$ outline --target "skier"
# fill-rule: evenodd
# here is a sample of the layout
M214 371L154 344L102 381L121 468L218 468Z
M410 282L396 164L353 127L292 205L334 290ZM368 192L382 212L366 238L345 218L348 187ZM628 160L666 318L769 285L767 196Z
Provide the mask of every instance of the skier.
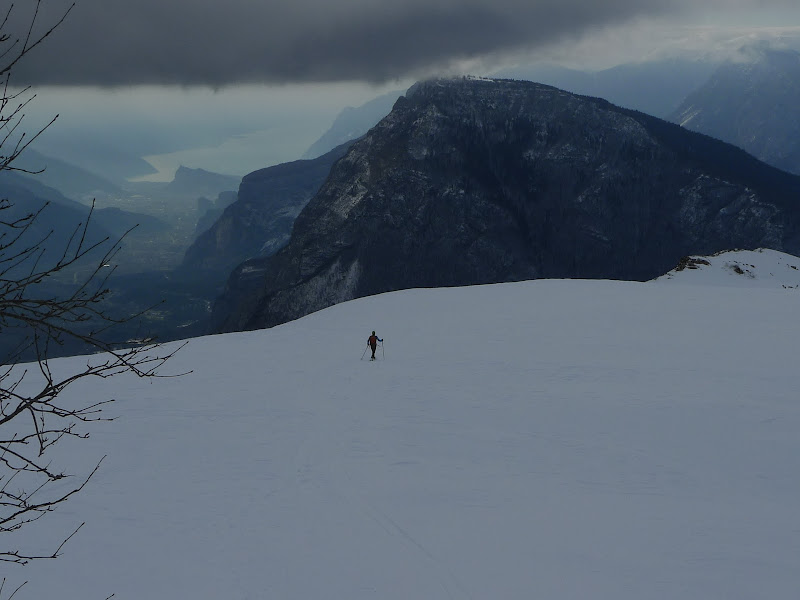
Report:
M375 353L377 346L377 342L383 342L383 340L377 337L375 331L372 331L372 335L368 337L367 344L371 349L372 353L371 360L376 360Z

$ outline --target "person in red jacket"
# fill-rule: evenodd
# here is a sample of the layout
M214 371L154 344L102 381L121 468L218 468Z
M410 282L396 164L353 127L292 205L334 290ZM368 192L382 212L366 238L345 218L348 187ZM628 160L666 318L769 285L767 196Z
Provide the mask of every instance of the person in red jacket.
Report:
M376 360L375 353L378 342L383 342L383 340L377 337L375 331L372 331L372 333L369 337L367 341L367 345L371 348L372 355L370 360Z

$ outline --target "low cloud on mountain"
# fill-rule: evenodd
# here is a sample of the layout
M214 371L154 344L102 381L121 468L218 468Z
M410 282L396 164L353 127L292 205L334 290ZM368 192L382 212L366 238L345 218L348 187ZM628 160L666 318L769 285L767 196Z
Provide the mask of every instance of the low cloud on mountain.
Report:
M79 0L65 22L15 70L17 82L70 85L172 84L221 86L248 82L275 83L351 80L378 81L422 74L460 60L535 47L580 36L603 27L630 22L639 18L688 19L698 3L687 0L387 0L379 3L369 0L276 0L271 2L195 0ZM727 19L741 11L756 9L787 17L782 24L800 21L796 0L710 0L701 5L706 16L716 10ZM71 3L67 0L43 0L36 28L42 32L58 20ZM31 6L15 7L8 27L21 33L30 18Z

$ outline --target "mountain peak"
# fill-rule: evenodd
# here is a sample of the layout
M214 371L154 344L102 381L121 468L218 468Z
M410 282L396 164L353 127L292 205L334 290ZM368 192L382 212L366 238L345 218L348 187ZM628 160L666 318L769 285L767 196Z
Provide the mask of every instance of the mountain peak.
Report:
M800 213L792 201L800 189L800 179L773 169L734 147L643 114L532 82L459 78L422 81L336 163L324 185L295 220L290 243L271 258L248 261L235 270L214 310L215 329L232 330L272 326L352 298L405 288L458 286L542 278L602 278L647 280L664 273L688 253L708 254L726 249L766 247L799 252Z

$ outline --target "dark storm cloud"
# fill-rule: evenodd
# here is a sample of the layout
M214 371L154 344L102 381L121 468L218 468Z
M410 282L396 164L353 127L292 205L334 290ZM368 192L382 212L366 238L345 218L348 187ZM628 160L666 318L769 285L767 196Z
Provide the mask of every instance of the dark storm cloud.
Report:
M201 0L79 0L65 22L15 70L15 80L41 84L199 84L217 86L247 82L287 82L353 80L379 81L409 75L456 60L525 47L533 47L600 26L621 22L637 17L679 13L698 3L693 0ZM56 21L70 3L65 0L44 0L37 23L40 32ZM708 0L702 6L744 6L748 0ZM20 7L11 26L19 28L28 16ZM774 4L791 6L797 0L773 0ZM767 0L753 0L763 6Z

